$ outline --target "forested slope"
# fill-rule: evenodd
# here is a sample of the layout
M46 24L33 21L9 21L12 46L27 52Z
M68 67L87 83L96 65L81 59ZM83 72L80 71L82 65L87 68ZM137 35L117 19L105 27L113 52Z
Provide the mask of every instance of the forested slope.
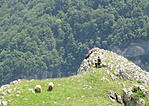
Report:
M148 40L149 36L149 0L83 0L19 0L1 0L0 3L0 84L8 83L12 80L20 78L38 78L61 77L70 75L75 74L83 58L84 58L88 48L99 47L104 49L108 49L111 45L117 45L122 48L132 41Z

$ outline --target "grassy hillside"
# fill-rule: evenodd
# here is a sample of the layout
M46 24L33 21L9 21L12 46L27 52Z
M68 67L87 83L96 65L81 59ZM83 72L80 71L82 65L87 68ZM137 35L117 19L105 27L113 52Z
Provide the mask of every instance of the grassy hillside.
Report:
M114 91L117 89L119 89L119 93L122 93L120 88L118 84L115 83L117 82L102 82L101 79L104 74L104 70L100 73L98 72L94 74L90 73L87 73L78 77L79 76L74 76L67 78L61 78L44 80L38 81L40 80L26 82L28 81L24 80L20 83L17 85L12 85L8 88L11 89L12 89L12 93L10 94L7 94L5 97L6 100L11 99L13 100L7 104L9 104L13 106L22 106L20 105L27 106L32 106L30 105L38 106L47 105L45 106L56 105L77 105L81 106L92 105L97 105L116 104L109 99L108 94L109 90L113 90ZM37 93L35 94L28 90L29 89L34 88L36 84L40 84L41 85L43 90L42 93ZM52 81L55 85L53 91L49 92L50 91L47 91L49 81L50 82ZM15 92L19 91L21 91L17 89L14 93L13 90L15 87L23 89L17 98L17 93ZM24 100L22 99L26 98L29 100ZM86 87L83 85L88 85L88 87ZM11 94L13 94L15 95L11 95ZM29 85L27 86L24 85Z
M39 80L29 81L23 80L17 85L11 85L8 89L12 89L12 93L10 94L5 95L5 100L9 100L10 99L12 100L9 104L13 106L21 106L21 105L26 106L30 106L32 105L37 106L41 105L39 106L46 105L44 106L57 105L75 105L84 106L88 105L89 106L94 105L98 105L100 104L102 106L108 104L118 104L110 100L108 95L110 90L118 92L120 94L122 94L122 86L118 85L117 83L112 81L108 75L101 69L100 69L95 73L94 74L90 72L79 76L72 76L68 78L61 78L51 79ZM40 84L42 87L42 93L37 93L35 94L28 90L30 89L34 89L34 87L38 84ZM54 87L53 91L49 92L48 90L47 92L48 84L49 82L53 82L55 86ZM104 76L108 78L110 82L105 81L104 83L101 79ZM16 95L17 95L18 88L19 88L23 89L19 95L21 95L17 97ZM16 86L17 88L17 90L13 92L13 91ZM1 91L2 92L6 92L6 90L7 89ZM26 98L29 100L24 100L22 99ZM88 87L85 87L85 85L88 85ZM129 85L129 82L125 82L128 83Z
M123 94L123 90L122 92L123 86L119 83L121 83L125 84L126 90L134 85L132 84L145 85L140 82L133 80L135 81L130 81L126 79L121 79L115 75L116 79L114 82L111 78L109 73L108 75L105 70L110 70L110 71L110 73L114 73L115 70L111 70L108 67L95 68L94 65L91 65L89 71L85 72L82 74L80 74L64 78L47 79L39 80L26 80L22 79L19 83L15 85L11 84L10 85L1 87L0 94L5 91L4 99L0 100L3 101L8 101L8 106L115 106L120 103L112 101L109 97L109 91L115 92L119 94L118 95L122 96ZM105 51L104 52L102 56L101 54L101 57L105 56L102 62L107 64L112 60L110 60L112 56L111 52ZM40 93L33 93L32 90L34 91L34 89L36 85L41 85L42 87L42 92ZM51 91L47 91L49 82L53 82L54 84L54 89ZM148 94L142 98L145 100L146 104L149 104L149 103L146 98ZM113 68L114 67L121 62L116 62L118 63L113 64ZM7 92L9 88L11 91L10 95ZM125 58L120 61L125 62ZM118 57L122 56L114 55ZM103 77L107 79L103 80ZM105 55L105 53L107 54L109 55ZM130 61L127 62L131 63ZM124 104L121 105L124 106ZM24 99L26 98L27 100Z

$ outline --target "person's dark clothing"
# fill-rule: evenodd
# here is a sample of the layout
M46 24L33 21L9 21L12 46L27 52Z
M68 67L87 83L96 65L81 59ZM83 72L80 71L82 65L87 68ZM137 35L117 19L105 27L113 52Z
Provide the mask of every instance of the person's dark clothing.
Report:
M98 65L102 64L101 63L101 59L100 58L96 59L98 60Z
M99 64L99 67L101 63L101 59L99 57L97 60L97 63L95 63L95 66L96 68Z

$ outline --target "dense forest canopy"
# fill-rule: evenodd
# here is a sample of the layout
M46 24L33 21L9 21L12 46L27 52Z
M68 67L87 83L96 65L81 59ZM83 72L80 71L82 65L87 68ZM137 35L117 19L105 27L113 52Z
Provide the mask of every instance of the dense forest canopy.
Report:
M0 3L0 85L4 84L16 79L21 78L37 78L62 77L71 75L75 74L80 65L83 58L84 58L88 48L99 47L107 50L111 46L116 45L122 48L132 41L147 40L149 39L149 0L1 0Z

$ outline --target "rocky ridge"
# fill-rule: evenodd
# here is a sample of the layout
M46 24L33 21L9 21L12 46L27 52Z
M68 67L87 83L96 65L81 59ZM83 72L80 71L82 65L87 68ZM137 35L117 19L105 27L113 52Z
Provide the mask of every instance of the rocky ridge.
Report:
M131 83L132 83L133 86L128 89L126 89L124 84L122 83L121 83L123 86L123 95L118 95L116 94L118 93L109 91L110 96L112 99L116 99L118 102L122 104L123 103L127 106L145 106L145 100L141 99L134 102L134 101L131 100L135 97L132 96L133 92L132 91L133 87L138 87L142 92L143 90L144 96L148 94L148 90L149 90L147 86L149 85L149 73L141 69L141 68L130 61L122 56L118 55L115 53L114 52L101 49L97 48L93 48L92 50L93 52L90 56L89 58L83 60L82 63L79 68L77 73L80 74L84 74L82 73L90 71L90 68L93 67L94 67L95 62L97 58L97 56L100 56L102 60L102 64L105 66L108 66L103 70L110 76L113 81L116 81L118 77L119 78L122 80L126 79L127 80ZM135 80L139 82L143 84L141 85L137 84L133 84L133 82L131 82Z

